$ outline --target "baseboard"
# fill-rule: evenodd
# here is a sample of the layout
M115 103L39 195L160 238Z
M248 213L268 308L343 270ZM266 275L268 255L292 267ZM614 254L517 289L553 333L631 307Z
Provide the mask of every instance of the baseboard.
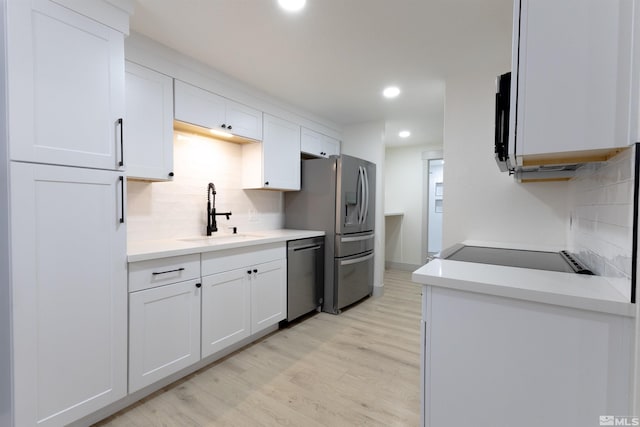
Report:
M386 263L385 261L385 269L407 271L413 272L414 271L421 267L421 265L417 265L404 263L400 263L387 261Z
M380 286L374 286L373 288L372 297L376 298L384 295L384 285Z

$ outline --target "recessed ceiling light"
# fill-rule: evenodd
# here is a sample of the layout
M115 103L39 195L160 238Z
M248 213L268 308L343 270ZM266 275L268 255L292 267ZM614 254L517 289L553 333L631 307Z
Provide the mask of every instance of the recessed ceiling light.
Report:
M393 98L397 97L400 93L400 89L398 87L394 86L389 86L383 90L383 96L387 98Z
M400 131L398 135L402 138L406 138L410 136L411 134L411 132L406 130L402 131Z
M304 8L305 4L306 4L306 0L278 0L278 4L284 9L287 11L291 12L295 12L299 11Z

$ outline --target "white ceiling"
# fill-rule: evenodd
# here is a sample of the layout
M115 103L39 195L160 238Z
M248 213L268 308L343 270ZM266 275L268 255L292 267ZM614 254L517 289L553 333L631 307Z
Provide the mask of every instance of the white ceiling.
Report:
M131 22L132 29L211 66L220 71L289 103L342 125L381 120L386 122L386 145L409 144L441 144L443 137L445 83L447 76L463 68L472 68L492 55L504 55L505 49L510 49L512 0L307 0L307 8L296 14L284 13L277 5L277 0L135 0L136 10ZM394 100L382 99L381 90L390 83L399 86L403 93ZM413 134L404 141L396 135L402 129L409 129Z

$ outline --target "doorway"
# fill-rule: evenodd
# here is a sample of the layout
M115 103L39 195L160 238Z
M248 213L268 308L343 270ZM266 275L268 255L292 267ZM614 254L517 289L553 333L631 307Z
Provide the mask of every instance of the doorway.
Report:
M444 158L424 158L424 184L425 194L423 198L424 202L424 213L423 218L426 224L423 249L424 248L423 258L425 262L431 256L441 251L442 247L443 214L444 184L443 180L444 172Z

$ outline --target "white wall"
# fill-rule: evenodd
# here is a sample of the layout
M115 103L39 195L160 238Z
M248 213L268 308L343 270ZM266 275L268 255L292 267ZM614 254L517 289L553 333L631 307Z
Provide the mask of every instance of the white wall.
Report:
M346 127L343 132L342 149L343 154L354 156L376 163L376 195L375 212L376 216L375 227L375 250L374 294L379 295L383 292L383 281L385 252L384 237L385 233L384 224L384 179L385 157L384 138L385 128L383 122L370 122Z
M232 215L229 220L221 216L217 218L219 233L230 233L227 227L236 226L240 232L264 230L282 228L284 221L283 193L277 191L255 190L242 190L241 180L242 174L242 145L183 133L174 132L174 180L170 182L159 182L129 181L127 187L128 191L127 200L128 240L132 241L187 237L206 234L206 216L207 186L209 182L214 182L217 191L216 206L218 212L232 211Z
M389 266L398 268L401 263L409 268L424 264L422 257L423 233L426 232L423 218L424 196L424 161L422 157L423 152L431 150L441 150L441 146L414 145L411 146L387 147L385 151L385 162L384 175L385 185L384 192L385 196L384 209L386 213L402 213L402 215L385 217L385 229L386 261Z
M505 173L500 173L494 159L493 147L494 139L495 77L510 68L510 57L507 52L502 60L448 77L445 102L444 149L445 166L444 177L445 184L443 248L467 239L501 242L565 246L568 223L567 182L553 182L519 184Z

